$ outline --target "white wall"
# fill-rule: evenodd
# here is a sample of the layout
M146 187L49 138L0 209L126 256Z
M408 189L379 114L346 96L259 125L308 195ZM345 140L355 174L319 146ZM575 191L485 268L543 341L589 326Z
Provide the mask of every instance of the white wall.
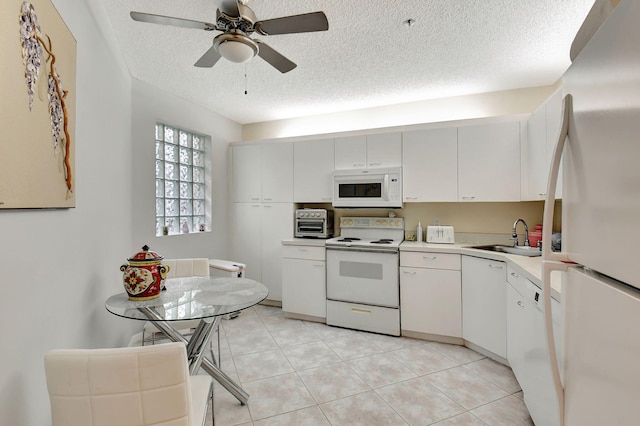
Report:
M105 20L94 17L87 2L74 0L53 0L54 4L77 40L76 127L76 208L63 210L0 211L0 268L2 272L0 304L0 424L13 426L50 424L49 404L42 359L46 351L53 348L114 346L126 344L135 324L108 314L103 305L108 296L121 290L119 267L131 252L131 172L130 147L131 143L130 78L118 55L111 50L110 38L103 33ZM1 13L13 13L16 17L16 40L17 44L17 20L22 0L3 0ZM12 102L4 97L0 102Z
M140 81L134 80L133 85L132 129L133 143L133 174L132 178L133 196L133 241L132 254L146 244L166 258L187 257L227 258L227 199L228 187L227 164L227 153L229 141L240 140L242 126L210 111ZM212 232L195 232L173 236L155 237L155 122L160 122L210 136L212 140Z

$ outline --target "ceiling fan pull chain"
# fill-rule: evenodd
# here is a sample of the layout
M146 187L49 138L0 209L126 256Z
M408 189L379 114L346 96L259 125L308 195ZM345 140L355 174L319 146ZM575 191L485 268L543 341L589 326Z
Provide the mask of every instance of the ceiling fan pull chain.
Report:
M246 95L248 94L247 87L247 65L245 62L244 66L245 66L244 80L245 85L245 89L244 94Z

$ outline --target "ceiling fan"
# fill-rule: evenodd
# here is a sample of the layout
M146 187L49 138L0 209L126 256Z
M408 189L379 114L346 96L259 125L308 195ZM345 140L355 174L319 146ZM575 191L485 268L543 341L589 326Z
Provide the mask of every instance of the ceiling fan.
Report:
M260 40L249 38L255 32L264 36L307 32L324 31L328 30L328 22L326 16L323 12L314 12L259 21L253 11L245 4L246 0L216 0L217 7L215 24L179 18L140 12L130 12L131 18L136 21L213 31L222 31L213 40L213 44L194 65L198 67L213 67L221 57L236 63L243 63L257 55L282 73L293 70L297 65L275 50Z

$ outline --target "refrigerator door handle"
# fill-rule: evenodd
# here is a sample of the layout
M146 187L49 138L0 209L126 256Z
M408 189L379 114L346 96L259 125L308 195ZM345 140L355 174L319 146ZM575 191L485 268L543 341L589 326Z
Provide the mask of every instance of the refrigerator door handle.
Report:
M561 252L556 253L552 252L551 238L552 232L555 207L555 197L558 178L562 155L568 134L570 115L572 111L572 96L569 94L563 98L563 113L562 124L551 162L547 187L547 193L545 201L543 218L542 259L545 260L562 261L567 260L566 254Z
M559 408L559 425L564 426L564 391L560 374L559 364L554 337L552 312L551 301L551 272L558 271L566 272L571 265L560 262L542 260L542 267L543 289L543 303L544 311L545 333L548 353L550 361L553 381Z

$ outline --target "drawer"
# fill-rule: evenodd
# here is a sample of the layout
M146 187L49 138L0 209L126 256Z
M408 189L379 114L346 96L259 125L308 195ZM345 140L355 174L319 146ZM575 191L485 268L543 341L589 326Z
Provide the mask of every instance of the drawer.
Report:
M287 258L301 259L312 260L319 260L324 261L326 258L326 251L324 247L302 246L287 245L283 247L282 257Z
M399 309L388 308L375 306L352 303L327 300L327 324L330 325L398 336L400 335L400 314Z
M431 252L400 252L400 266L437 269L461 270L461 257L459 254L455 254Z

